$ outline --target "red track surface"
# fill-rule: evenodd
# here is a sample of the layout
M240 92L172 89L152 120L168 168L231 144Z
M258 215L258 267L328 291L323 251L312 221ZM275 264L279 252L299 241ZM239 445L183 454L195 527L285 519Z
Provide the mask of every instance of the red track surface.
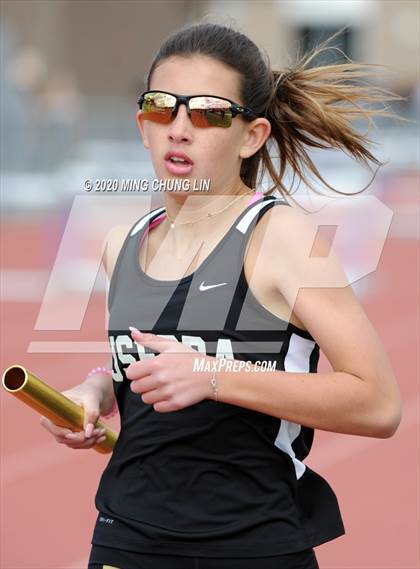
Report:
M385 245L378 270L364 279L369 282L370 293L362 302L389 354L400 385L404 407L404 416L398 431L391 439L377 439L344 435L318 431L307 464L327 479L338 495L347 534L316 549L321 569L420 569L418 538L420 529L419 516L419 328L418 320L419 268L419 244L415 239L392 237L392 232ZM91 451L75 451L57 443L39 424L40 416L1 389L1 438L2 478L1 501L1 569L84 569L87 565L91 536L96 516L94 497L100 476L110 457ZM51 332L34 330L40 302L3 302L1 314L1 370L13 363L21 363L61 391L79 382L92 367L103 364L108 357L100 354L27 354L28 343L33 340L106 340L106 331L100 327L104 321L105 295L95 294L91 299L81 332ZM9 222L3 225L3 269L50 269L60 240L60 220L52 218ZM395 213L393 223L404 223L408 209L414 214L419 209L413 197L418 182L415 177L403 180L397 198L393 194L392 206L385 192L382 198L390 204ZM320 371L330 369L328 362L322 357ZM119 423L116 417L109 423L118 430Z

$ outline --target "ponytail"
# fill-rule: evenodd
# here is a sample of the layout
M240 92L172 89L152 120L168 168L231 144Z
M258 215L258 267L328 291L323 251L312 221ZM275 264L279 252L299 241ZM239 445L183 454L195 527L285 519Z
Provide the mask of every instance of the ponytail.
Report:
M361 79L372 76L372 69L383 66L368 64L356 64L351 62L313 67L309 66L314 58L327 49L326 45L331 39L299 60L294 66L282 71L271 70L272 88L265 115L271 124L271 139L278 147L280 162L279 172L274 166L267 147L262 148L262 157L263 165L268 171L275 184L268 194L277 189L283 194L291 195L284 183L284 177L287 167L314 192L319 194L309 179L308 174L312 174L328 188L343 195L349 195L330 186L318 170L309 153L309 148L340 149L367 166L371 162L378 166L384 165L371 152L368 147L372 143L368 137L368 133L359 133L352 123L358 119L366 119L370 128L374 124L372 118L376 116L400 118L387 107L390 102L403 99L401 97L385 89L368 84L360 83ZM381 104L380 108L373 108L377 104Z

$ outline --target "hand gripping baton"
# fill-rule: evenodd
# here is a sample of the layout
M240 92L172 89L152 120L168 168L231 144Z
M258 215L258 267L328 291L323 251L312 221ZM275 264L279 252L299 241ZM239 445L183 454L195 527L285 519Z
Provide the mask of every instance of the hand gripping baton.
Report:
M77 431L83 431L84 411L83 407L75 403L70 399L41 380L22 365L16 364L8 367L3 373L2 378L3 386L7 391L32 408L36 411L47 417L58 426L70 428ZM98 420L95 425L96 428L106 428L104 435L107 438L102 442L97 444L92 447L98 452L104 454L112 452L119 435L105 424Z

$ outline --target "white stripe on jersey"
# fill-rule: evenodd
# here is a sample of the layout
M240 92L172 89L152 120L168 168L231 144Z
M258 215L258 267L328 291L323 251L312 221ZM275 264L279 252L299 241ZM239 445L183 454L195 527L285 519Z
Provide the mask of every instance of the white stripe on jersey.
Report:
M146 223L150 220L150 218L158 213L161 213L165 211L165 207L161 207L161 208L154 210L141 219L138 223L133 229L130 234L130 237L135 235L138 231L142 229Z
M288 349L284 363L284 370L287 372L307 373L310 369L310 357L315 346L315 342L292 333L290 340ZM297 480L304 474L306 467L304 463L296 458L292 445L301 432L301 425L281 419L280 428L274 444L281 450L289 454L294 464Z

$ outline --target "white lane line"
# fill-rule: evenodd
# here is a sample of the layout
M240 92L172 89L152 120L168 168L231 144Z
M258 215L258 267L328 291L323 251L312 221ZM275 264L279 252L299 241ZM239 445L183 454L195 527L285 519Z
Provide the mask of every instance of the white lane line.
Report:
M43 270L3 269L0 273L1 290L0 293L2 301L15 302L36 302L41 300L45 292L49 276L49 271Z
M39 302L43 299L50 281L52 277L53 269L2 269L0 272L0 281L1 285L0 294L1 301L14 302ZM54 280L53 285L55 294L66 294L69 292L92 292L92 285L94 284L94 292L103 293L107 291L107 282L106 278L101 278L95 279L93 283L91 276L93 271L98 269L98 264L90 260L83 259L79 259L74 261L69 261L54 274Z

